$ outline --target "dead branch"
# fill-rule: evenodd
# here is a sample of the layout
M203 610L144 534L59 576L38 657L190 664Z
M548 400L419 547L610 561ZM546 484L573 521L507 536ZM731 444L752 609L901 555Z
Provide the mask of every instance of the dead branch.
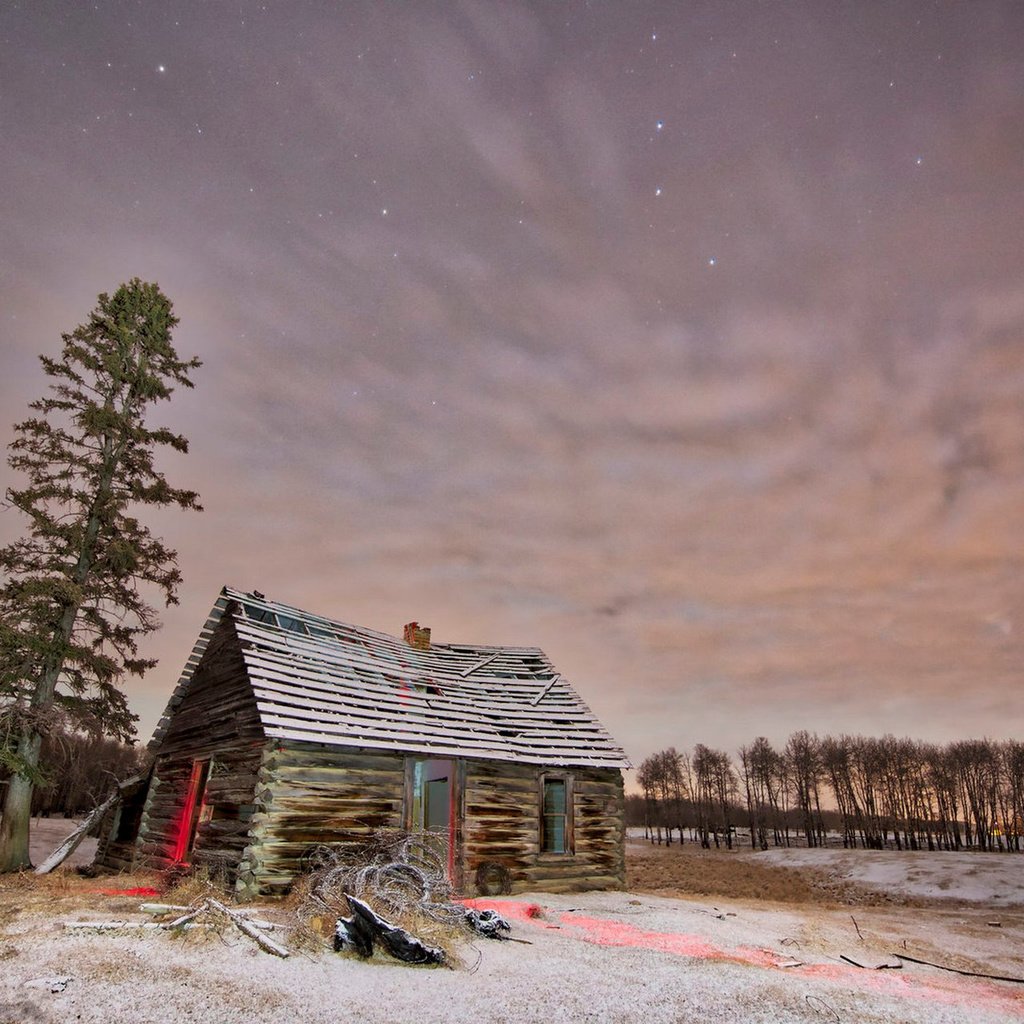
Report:
M975 972L912 957L905 954L894 953L892 955L901 960L931 967L965 976L1015 983L1024 984L1024 978L992 974L981 972Z
M841 1021L839 1014L829 1003L820 997L811 995L806 995L805 1001L810 1009L823 1016L827 1014L831 1016L837 1022Z
M901 969L902 964L898 963L890 963L882 961L871 964L861 963L841 953L839 959L844 961L860 969L879 970L890 969Z
M228 917L237 928L260 945L264 950L282 958L290 957L289 951L282 946L270 940L256 924L237 912L232 910L212 897L208 897L205 902L212 909Z

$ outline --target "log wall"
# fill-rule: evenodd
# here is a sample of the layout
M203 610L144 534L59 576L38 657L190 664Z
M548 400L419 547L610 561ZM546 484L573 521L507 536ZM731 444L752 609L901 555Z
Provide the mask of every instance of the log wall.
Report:
M467 761L465 774L462 873L464 890L471 894L477 887L478 872L486 875L491 864L503 869L513 893L533 890L553 892L599 889L622 889L625 885L623 780L619 770L583 768L550 770L535 766L501 762ZM573 831L572 853L560 854L540 852L541 777L545 774L571 779Z
M158 751L135 848L135 865L161 869L170 866L182 821L194 759L211 760L205 802L213 810L211 819L200 824L189 862L222 871L233 881L248 838L250 822L254 812L257 775L266 744L233 624L226 618L214 634L184 698L176 709Z
M121 789L121 799L104 816L97 829L99 841L93 863L95 867L114 872L123 872L132 870L135 857L135 847L139 828L140 814L144 806L149 780L148 774L144 780Z
M540 853L540 786L544 768L503 762L463 761L459 773L463 792L460 800L462 853L455 860L456 884L469 895L476 891L477 870L496 864L506 871L512 892L620 889L625 885L623 783L619 770L578 768L557 773L572 778L574 837L573 854ZM365 842L379 828L405 828L406 756L306 743L281 743L268 747L259 771L249 842L238 869L237 888L251 895L283 895L305 867L308 856L315 846Z
M365 842L378 828L402 828L405 772L404 757L377 751L339 748L310 743L278 743L268 748L260 767L256 792L256 812L251 819L251 840L239 866L237 888L251 894L280 895L288 891L297 874L305 868L308 855L315 846Z

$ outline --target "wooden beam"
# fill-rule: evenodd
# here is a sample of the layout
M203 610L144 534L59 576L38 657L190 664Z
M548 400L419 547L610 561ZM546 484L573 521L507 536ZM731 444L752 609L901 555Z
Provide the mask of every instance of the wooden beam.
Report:
M532 706L538 705L541 701L561 678L560 674L556 673L547 684L531 702Z

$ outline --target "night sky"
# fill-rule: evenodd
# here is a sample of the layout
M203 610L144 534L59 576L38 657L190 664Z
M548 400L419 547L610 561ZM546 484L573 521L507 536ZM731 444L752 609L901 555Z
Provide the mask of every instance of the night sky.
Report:
M147 739L220 586L226 583L391 634L416 618L440 640L542 646L636 761L666 745L735 748L761 734L780 742L794 729L947 739L1021 736L1024 605L1024 3L1011 2L510 2L32 2L0 7L0 394L4 440L46 383L36 357L87 316L97 295L134 276L159 282L180 316L176 348L206 364L156 417L190 436L192 453L163 461L171 482L200 490L207 511L148 517L181 557L182 598L144 649L162 664L129 692ZM0 540L17 537L24 525L10 510L0 515Z

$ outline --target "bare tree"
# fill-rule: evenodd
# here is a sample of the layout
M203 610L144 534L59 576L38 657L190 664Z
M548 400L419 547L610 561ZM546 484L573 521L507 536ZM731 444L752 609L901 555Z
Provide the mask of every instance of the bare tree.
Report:
M817 737L803 730L791 735L785 749L784 756L789 780L800 815L807 846L815 847L824 836L821 821L819 783L822 776L822 768Z

